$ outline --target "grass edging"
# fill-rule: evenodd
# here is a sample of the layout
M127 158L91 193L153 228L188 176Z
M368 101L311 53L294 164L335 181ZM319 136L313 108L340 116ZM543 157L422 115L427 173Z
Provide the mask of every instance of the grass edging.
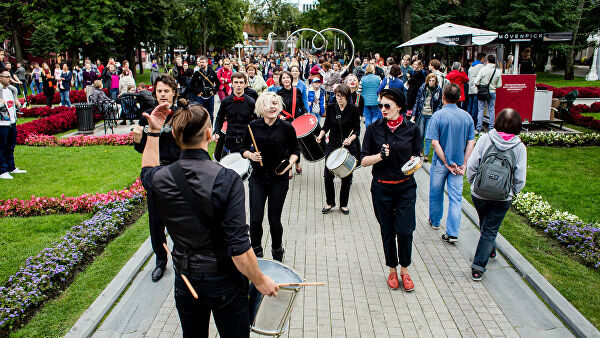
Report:
M577 337L583 337L600 336L600 331L588 320L553 286L539 273L532 264L527 261L499 232L496 239L497 249L522 277L533 289L541 298L574 333ZM462 203L462 213L478 228L479 218L475 209L464 197ZM422 166L429 176L431 163L426 163ZM446 187L444 187L445 192L447 193Z

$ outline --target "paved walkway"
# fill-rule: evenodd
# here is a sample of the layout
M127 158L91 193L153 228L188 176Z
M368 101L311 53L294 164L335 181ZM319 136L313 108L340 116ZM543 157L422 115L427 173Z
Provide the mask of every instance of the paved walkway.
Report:
M285 337L437 337L443 336L458 337L487 336L564 337L572 335L502 257L492 260L483 282L473 282L470 277L470 264L478 237L478 230L463 214L460 241L453 245L440 240L443 230L437 231L427 226L428 173L421 169L415 175L418 181L417 216L417 228L414 234L413 261L409 271L415 284L415 291L411 293L389 289L386 284L387 270L385 266L379 227L373 212L370 192L371 168L363 168L356 171L350 197L350 216L344 216L337 208L331 214L322 215L320 211L325 203L324 190L322 180L323 162L311 163L304 161L304 173L292 179L283 212L285 257L284 263L295 269L308 281L325 281L327 286L304 288L298 297L292 315L290 328ZM129 336L134 337L180 337L182 334L173 297L173 271L170 267L161 281L152 284L150 275L154 265L152 257L95 333L95 337ZM270 248L267 219L263 247ZM211 326L211 337L218 335L213 325ZM336 192L340 182L336 179ZM270 249L265 253L270 259Z

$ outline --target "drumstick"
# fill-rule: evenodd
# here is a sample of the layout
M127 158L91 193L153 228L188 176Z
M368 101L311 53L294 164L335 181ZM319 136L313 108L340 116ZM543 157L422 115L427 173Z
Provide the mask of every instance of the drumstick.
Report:
M192 295L195 299L198 299L198 295L193 287L187 278L183 273L180 273L181 276L183 280L187 286L190 291ZM168 255L171 255L171 253L166 243L163 243L163 247L164 247Z
M348 136L347 138L351 137L354 131L353 129Z
M248 129L254 146L256 151L256 152L260 152L258 148L251 128L249 124L248 127ZM260 166L263 166L263 162L261 160L260 162Z
M291 287L298 286L317 286L326 285L326 283L322 282L315 282L313 283L279 283L278 286L280 287L293 286Z

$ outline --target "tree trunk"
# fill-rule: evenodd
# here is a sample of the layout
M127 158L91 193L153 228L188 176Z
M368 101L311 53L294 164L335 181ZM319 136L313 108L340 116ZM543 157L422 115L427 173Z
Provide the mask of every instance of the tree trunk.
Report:
M412 4L412 0L397 0L397 9L399 13L401 20L402 24L402 28L401 33L402 43L409 41L411 36L411 20ZM404 55L408 54L409 56L412 52L412 47L403 47L403 53Z
M139 41L137 46L138 52L139 71L139 74L143 74L143 62L142 57L141 44ZM147 50L146 52L148 52Z
M23 59L20 37L19 36L16 29L13 29L12 34L12 39L14 44L15 52L15 57L17 62L22 63Z
M207 19L205 16L204 20L203 29L203 44L202 55L206 55L207 47Z
M574 59L576 40L580 24L581 18L583 12L584 0L580 0L578 8L578 13L577 18L573 32L573 40L567 55L565 70L565 74L564 79L567 80L574 80Z

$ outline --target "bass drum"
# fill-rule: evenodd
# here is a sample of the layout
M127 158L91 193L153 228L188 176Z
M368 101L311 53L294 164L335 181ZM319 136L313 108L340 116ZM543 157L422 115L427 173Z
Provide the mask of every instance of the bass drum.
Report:
M230 153L222 158L219 162L223 167L234 170L245 182L249 177L251 175L252 169L250 160L243 158L240 153Z
M299 146L302 153L308 162L314 162L322 160L325 156L325 142L318 143L316 139L321 132L321 128L316 117L311 114L305 114L292 121L292 125L295 129Z

